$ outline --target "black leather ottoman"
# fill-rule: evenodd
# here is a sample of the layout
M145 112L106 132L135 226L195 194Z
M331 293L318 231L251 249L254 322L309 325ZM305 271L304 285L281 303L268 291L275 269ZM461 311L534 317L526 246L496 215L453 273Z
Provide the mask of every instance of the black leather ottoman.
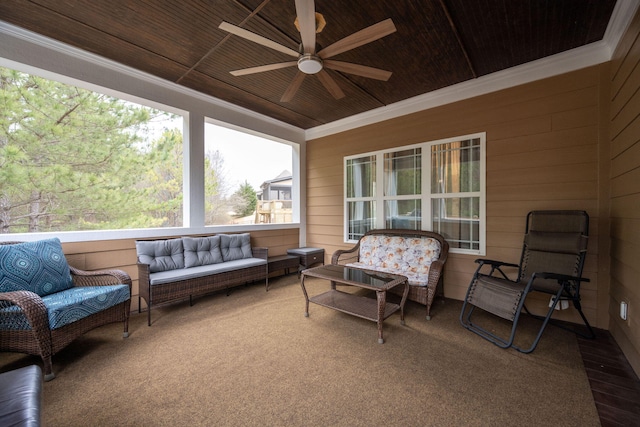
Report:
M0 374L0 426L41 426L41 410L42 398L43 376L40 367L36 365L32 365Z

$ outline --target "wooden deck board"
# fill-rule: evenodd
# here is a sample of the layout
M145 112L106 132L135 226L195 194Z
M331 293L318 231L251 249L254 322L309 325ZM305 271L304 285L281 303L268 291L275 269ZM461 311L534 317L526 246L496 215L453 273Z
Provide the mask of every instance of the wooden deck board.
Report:
M603 427L616 426L640 426L640 380L633 370L619 347L609 332L605 330L598 330L596 340L590 340L578 337L578 342L596 406Z

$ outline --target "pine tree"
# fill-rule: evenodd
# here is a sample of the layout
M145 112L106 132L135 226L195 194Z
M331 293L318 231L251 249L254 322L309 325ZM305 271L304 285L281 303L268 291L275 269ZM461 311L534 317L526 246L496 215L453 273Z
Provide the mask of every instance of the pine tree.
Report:
M135 132L159 112L101 94L0 67L0 145L0 233L35 232L116 228L150 225L153 221L152 217L141 218L136 208L145 203L144 192L136 191L136 186L141 180L146 166L141 151L141 139Z
M232 198L233 207L236 217L242 217L249 216L255 212L257 204L257 197L256 192L250 184L246 180L234 194Z

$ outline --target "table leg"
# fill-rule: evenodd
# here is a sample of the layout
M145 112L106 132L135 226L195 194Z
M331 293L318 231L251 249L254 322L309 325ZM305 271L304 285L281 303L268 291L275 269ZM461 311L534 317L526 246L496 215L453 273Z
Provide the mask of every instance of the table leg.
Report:
M404 290L400 305L401 320L401 324L405 326L404 313L404 307L408 296L409 290L409 286L408 281L404 281Z
M304 285L305 276L303 273L301 276L301 285L305 299L305 311L304 315L305 317L309 317L309 300L308 295L306 289Z
M386 291L376 291L377 296L378 308L378 316L377 320L378 332L378 343L383 344L384 342L382 329L384 317L386 302Z

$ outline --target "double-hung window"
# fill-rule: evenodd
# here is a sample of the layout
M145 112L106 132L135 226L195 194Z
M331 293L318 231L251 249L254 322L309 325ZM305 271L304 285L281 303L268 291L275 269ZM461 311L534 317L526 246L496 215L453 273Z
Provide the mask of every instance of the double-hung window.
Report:
M345 175L347 200L346 204L347 216L347 240L350 241L356 240L368 230L375 227L376 213L376 155L371 156L364 156L347 160L346 163L346 171Z
M350 242L358 240L365 232L373 228L393 228L435 231L443 235L450 244L452 252L479 254L485 254L485 133L470 135L352 156L345 157L345 241Z

